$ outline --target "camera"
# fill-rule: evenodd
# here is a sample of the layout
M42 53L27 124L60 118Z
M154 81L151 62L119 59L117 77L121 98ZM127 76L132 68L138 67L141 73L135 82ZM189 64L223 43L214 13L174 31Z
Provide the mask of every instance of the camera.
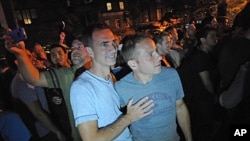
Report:
M16 43L20 41L26 40L27 39L27 35L24 28L20 27L20 28L15 29L8 33L14 40Z

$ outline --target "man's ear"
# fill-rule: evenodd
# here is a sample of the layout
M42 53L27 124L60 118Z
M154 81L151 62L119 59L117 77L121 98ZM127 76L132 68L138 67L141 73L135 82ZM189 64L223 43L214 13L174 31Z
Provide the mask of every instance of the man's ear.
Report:
M133 70L134 70L138 67L137 66L136 60L129 60L127 63L129 67Z
M92 59L94 56L93 49L89 47L85 47L87 52Z

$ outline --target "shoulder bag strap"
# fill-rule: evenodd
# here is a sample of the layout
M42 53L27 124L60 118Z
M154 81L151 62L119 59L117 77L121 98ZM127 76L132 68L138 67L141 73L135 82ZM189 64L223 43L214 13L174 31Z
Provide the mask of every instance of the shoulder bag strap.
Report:
M58 79L57 74L56 74L54 69L51 69L51 71L55 77L55 78L58 88L60 88L60 84ZM55 83L54 80L53 78L53 83Z
M53 70L54 73L54 70L52 69L49 69L48 71L51 77L53 84L54 87L56 87L55 80L54 82L54 77L52 73L52 70Z

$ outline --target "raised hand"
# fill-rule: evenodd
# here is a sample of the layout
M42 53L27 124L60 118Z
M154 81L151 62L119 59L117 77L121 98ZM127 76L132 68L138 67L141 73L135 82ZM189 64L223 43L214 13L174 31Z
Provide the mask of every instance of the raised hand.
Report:
M60 37L59 44L64 44L65 39L66 35L64 32L61 32L59 36Z

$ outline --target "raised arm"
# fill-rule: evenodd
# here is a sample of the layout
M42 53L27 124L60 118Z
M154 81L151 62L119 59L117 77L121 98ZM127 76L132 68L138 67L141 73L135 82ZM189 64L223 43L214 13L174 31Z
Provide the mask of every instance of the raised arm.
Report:
M20 72L26 81L31 84L36 86L47 87L48 85L46 78L45 80L45 75L38 70L32 63L29 59L28 54L27 56L25 48L25 44L23 41L17 42L19 43L14 43L14 41L8 34L4 35L5 43L5 48L12 53L17 57L18 64L18 68Z
M98 128L98 122L95 120L82 123L78 125L78 129L81 136L82 140L87 141L109 141L114 139L122 133L124 129L128 127L131 123L144 117L149 115L153 112L152 109L153 105L154 105L152 100L148 100L147 96L141 100L136 103L137 104L132 105L133 100L132 99L128 102L126 115L119 117L116 121L111 124L107 126L102 128Z

